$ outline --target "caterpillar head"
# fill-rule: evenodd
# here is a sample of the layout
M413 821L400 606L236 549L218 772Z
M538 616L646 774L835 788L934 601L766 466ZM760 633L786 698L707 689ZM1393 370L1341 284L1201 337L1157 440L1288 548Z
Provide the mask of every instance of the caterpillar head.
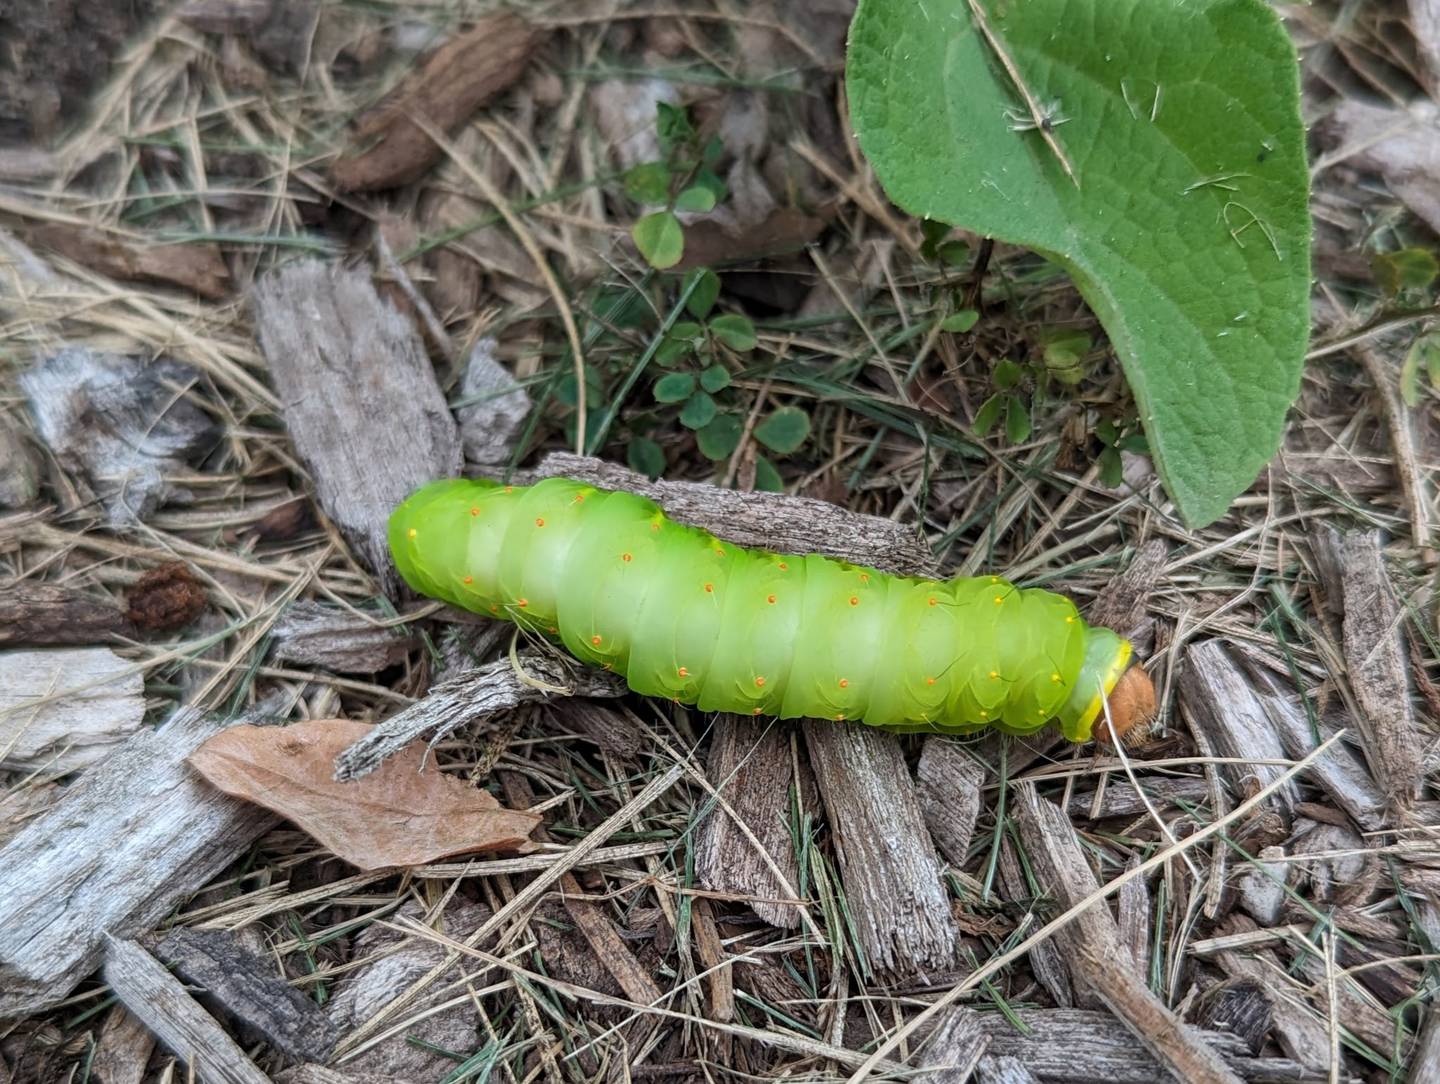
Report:
M1108 695L1110 725L1106 726L1103 720L1097 730L1096 739L1107 745L1121 744L1128 746L1140 744L1145 740L1157 715L1157 701L1153 680L1137 663L1125 671Z
M1132 663L1133 650L1128 641L1107 628L1089 627L1083 666L1070 696L1058 714L1062 732L1073 742L1085 742L1093 735L1107 741L1110 732L1104 721L1104 710L1108 700L1109 717L1115 733L1121 737L1133 731L1141 732L1155 714L1155 698L1153 684L1143 669Z

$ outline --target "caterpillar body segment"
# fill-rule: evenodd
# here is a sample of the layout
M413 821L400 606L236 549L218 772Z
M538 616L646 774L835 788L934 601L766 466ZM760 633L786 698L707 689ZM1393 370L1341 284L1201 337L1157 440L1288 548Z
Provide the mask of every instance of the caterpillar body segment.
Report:
M1109 630L1089 627L1066 597L988 576L939 581L896 576L814 554L788 555L741 547L672 521L649 499L553 477L526 487L463 479L435 482L417 491L395 510L389 524L389 544L400 574L414 590L470 611L501 617L553 639L584 662L614 670L638 693L674 699L707 711L857 721L896 731L965 733L991 725L1013 733L1030 733L1054 721L1071 741L1086 741L1107 695L1130 664L1131 645Z

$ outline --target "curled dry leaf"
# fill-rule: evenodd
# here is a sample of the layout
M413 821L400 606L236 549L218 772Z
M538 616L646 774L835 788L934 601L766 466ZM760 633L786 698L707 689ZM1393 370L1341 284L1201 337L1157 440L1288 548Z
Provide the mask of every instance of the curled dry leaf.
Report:
M414 865L475 851L528 851L527 836L540 821L538 815L503 809L493 796L431 766L422 771L424 744L416 741L359 781L342 783L333 778L335 759L343 750L369 733L373 725L343 719L310 720L287 727L234 726L214 736L189 756L189 763L218 789L277 812L299 826L337 856L365 870Z

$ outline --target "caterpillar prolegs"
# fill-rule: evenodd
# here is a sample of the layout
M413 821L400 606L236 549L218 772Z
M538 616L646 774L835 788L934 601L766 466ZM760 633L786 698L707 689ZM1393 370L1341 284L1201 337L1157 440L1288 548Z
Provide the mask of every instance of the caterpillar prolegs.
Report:
M504 618L560 641L577 659L619 672L636 693L666 697L710 711L860 721L894 731L968 732L989 726L1026 734L1055 721L1071 741L1084 741L1131 658L1131 645L1111 630L1086 625L1068 598L1042 590L1022 589L996 576L939 581L897 576L817 555L788 555L740 547L670 520L647 498L552 477L525 488L462 478L428 484L400 504L389 521L389 543L398 570L412 589L467 610Z

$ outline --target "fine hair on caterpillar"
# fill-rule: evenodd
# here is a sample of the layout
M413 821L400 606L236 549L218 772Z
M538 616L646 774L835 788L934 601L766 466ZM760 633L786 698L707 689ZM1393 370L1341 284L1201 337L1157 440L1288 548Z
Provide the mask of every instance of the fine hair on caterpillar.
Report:
M784 554L742 547L671 520L649 499L564 478L550 478L527 487L464 479L437 481L413 493L390 517L389 543L398 571L413 590L470 611L510 620L524 631L554 641L583 662L615 671L638 693L696 705L702 710L860 722L890 730L962 734L989 727L1023 735L1054 722L1071 741L1087 741L1107 695L1112 726L1119 735L1144 720L1131 712L1153 711L1153 696L1129 695L1150 681L1131 661L1131 645L1109 629L1088 626L1064 595L1017 587L997 575L940 580L896 576L815 554Z

